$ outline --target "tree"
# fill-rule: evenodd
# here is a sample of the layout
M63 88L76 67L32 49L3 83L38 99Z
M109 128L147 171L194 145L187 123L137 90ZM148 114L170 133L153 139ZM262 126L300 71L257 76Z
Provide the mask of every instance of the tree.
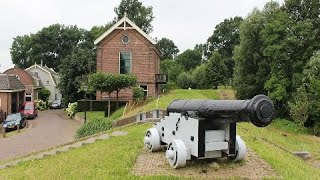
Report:
M234 54L235 64L235 70L234 75L233 86L236 91L237 98L242 99L247 99L252 97L257 94L266 94L264 87L266 81L270 76L270 70L269 61L263 55L263 41L261 33L264 27L265 19L264 14L257 10L255 10L241 23L240 30L240 45L236 46Z
M218 85L223 83L225 81L226 77L227 68L223 62L221 55L217 52L214 52L208 62L205 69L207 78L210 83L210 86L216 88L217 90Z
M102 26L93 26L90 31L90 32L92 35L94 40L98 38L105 32L109 29L117 22L114 21L110 21L112 22L109 22L106 24Z
M42 100L46 102L47 101L48 101L51 94L51 93L48 89L44 88L42 88L39 92L39 98Z
M61 71L60 72L60 79L59 88L67 104L69 102L74 102L84 97L84 91L81 91L81 88L84 83L83 80L89 74L95 71L96 67L95 58L95 52L91 49L84 48L80 48L74 50L71 54L62 59L62 62L60 66Z
M194 81L191 75L185 72L183 72L178 76L177 81L177 85L181 88L183 89L194 88Z
M179 49L178 48L174 43L172 40L166 38L162 38L157 42L157 46L160 52L160 58L161 60L170 59L174 59L177 55L179 53Z
M153 31L153 27L152 27L151 23L154 18L152 9L153 10L152 6L147 7L143 6L143 4L137 0L121 0L120 5L114 9L114 13L115 12L117 16L117 20L120 20L124 15L126 13L128 18L131 20L139 27L145 32L148 34Z
M14 64L23 69L28 67L34 63L32 58L31 60L30 55L32 54L30 54L32 50L33 42L34 35L32 34L28 35L20 36L15 37L11 48L10 49L11 57L13 64Z
M201 64L200 66L196 67L196 68L192 73L193 81L194 79L195 88L200 89L207 89L212 87L211 84L210 80L207 77L206 72L206 68L207 64Z
M298 87L296 94L295 92L293 97L294 97L292 101L288 103L290 114L291 118L298 124L302 127L304 126L304 124L307 120L309 115L308 110L309 112L309 101L308 96L306 90L304 86L303 86L299 88Z
M42 62L49 67L54 69L55 71L59 72L59 65L61 64L61 60L72 53L75 48L79 48L83 44L90 42L92 50L94 46L93 41L93 37L86 30L77 28L77 26L66 26L58 24L54 24L44 28L36 33L37 34L33 34L22 36L15 37L11 49L12 62L22 68L27 68L34 64L35 62L39 64Z
M243 20L243 17L239 17L235 16L237 17L226 19L224 19L224 21L220 23L216 26L212 36L209 37L207 41L207 47L208 51L206 51L205 56L210 57L214 51L218 51L224 59L225 58L231 58L233 54L234 48L236 45L240 44L240 25Z
M99 91L101 91L101 93L106 92L107 92L109 96L108 103L108 117L110 117L110 103L111 93L117 90L117 86L116 85L117 83L116 76L112 74L107 74L99 72L92 74L89 77L89 86L91 86L94 90Z
M115 75L115 82L117 101L116 106L118 109L118 99L120 90L132 87L136 85L137 79L135 76L131 75L123 74L118 74L120 75Z
M196 67L201 64L202 59L202 55L200 51L195 50L191 50L189 49L185 51L176 57L176 62L180 64L184 67L184 69L188 71L195 68Z
M177 79L180 74L185 70L183 66L179 64L175 61L169 60L167 59L160 62L160 68L161 72L168 75L168 81L171 82L177 82Z

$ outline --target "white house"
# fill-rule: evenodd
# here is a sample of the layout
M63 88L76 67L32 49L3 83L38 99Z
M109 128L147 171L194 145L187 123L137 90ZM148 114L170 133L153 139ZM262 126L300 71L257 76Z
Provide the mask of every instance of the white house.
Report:
M59 89L58 90L59 76L57 72L55 72L52 68L48 68L45 64L45 66L39 65L35 63L35 64L30 67L26 69L27 72L34 75L34 76L39 78L42 86L43 87L47 89L51 92L49 99L49 101L57 100L62 98L62 96Z

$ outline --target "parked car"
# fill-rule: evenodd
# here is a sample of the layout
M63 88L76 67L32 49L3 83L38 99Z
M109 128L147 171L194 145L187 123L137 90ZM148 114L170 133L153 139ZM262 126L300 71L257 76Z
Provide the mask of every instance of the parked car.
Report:
M60 109L64 107L64 106L61 100L54 100L50 106L51 109Z
M37 116L38 112L37 108L36 107L36 103L32 102L26 102L24 103L23 103L20 109L20 113L21 113L27 118L35 118Z
M26 121L24 116L20 113L16 113L12 114L9 114L3 124L3 126L6 130L9 129L14 129L18 127L18 125L21 129L22 128L26 126Z

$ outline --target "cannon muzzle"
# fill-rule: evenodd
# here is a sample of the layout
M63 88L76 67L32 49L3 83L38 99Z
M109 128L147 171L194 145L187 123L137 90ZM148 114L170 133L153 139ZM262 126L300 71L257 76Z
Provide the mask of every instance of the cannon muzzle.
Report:
M175 100L171 102L167 109L168 113L173 112L180 113L195 112L198 116L212 121L219 120L228 120L232 119L236 122L250 121L256 126L261 127L265 127L271 123L274 110L274 106L272 100L268 97L264 95L258 95L249 100L202 100L198 99L186 100Z

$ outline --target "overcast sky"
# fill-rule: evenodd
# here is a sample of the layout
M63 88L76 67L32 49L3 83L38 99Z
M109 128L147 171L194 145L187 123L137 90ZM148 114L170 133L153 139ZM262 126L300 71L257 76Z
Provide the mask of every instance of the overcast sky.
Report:
M0 0L0 22L1 26L0 31L0 73L9 68L13 67L10 54L10 48L14 37L34 33L46 26L57 23L68 25L76 25L81 28L89 29L95 25L103 25L115 18L114 7L119 6L120 0ZM154 31L150 35L154 38L159 38L166 37L172 40L177 45L181 52L187 49L192 48L197 44L206 42L207 38L212 35L215 26L226 18L237 16L245 17L256 7L260 9L271 0L176 0L142 0L143 4L147 6L153 6L153 11L155 18L153 22ZM284 0L276 0L281 3Z

